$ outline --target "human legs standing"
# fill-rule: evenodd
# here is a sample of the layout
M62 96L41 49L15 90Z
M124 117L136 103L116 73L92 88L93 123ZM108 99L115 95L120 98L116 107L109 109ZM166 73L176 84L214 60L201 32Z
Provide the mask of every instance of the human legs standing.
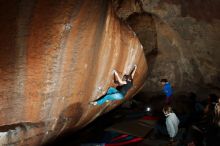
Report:
M165 103L167 104L171 104L172 99L172 95L170 96L166 96Z

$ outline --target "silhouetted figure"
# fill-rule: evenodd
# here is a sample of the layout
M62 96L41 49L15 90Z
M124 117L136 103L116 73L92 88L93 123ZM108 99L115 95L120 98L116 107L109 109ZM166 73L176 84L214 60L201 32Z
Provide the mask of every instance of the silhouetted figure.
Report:
M217 142L219 146L219 144L216 136L218 132L217 127L213 122L214 116L215 115L214 108L216 106L214 106L217 100L217 96L213 94L210 94L203 104L203 109L202 116L200 116L192 122L192 125L190 130L188 133L188 142L191 143L193 142L196 146L201 146L205 145L210 146L217 146Z
M214 116L213 121L216 126L220 127L220 97L217 98L217 103L215 105L214 112Z
M216 101L216 103L213 109L212 115L213 113L213 115L211 123L208 128L207 132L207 136L206 140L207 146L220 146L220 98L216 96L212 96L214 97L214 101Z
M192 106L190 118L190 124L191 124L196 121L198 121L201 116L203 115L204 105L203 106L201 102L197 100L197 95L195 93L191 92L190 91L189 96L191 103Z

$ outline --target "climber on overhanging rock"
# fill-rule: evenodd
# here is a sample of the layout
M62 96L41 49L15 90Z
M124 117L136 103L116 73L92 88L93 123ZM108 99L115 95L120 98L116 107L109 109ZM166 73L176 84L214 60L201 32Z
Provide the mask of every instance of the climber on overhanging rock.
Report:
M122 79L119 76L116 70L113 71L114 75L114 80L117 85L116 89L115 87L110 87L105 95L104 95L97 100L92 102L90 102L90 104L95 105L101 105L107 102L115 100L119 100L123 99L128 91L133 85L133 78L135 74L137 67L137 65L134 65L134 67L128 75L124 75Z

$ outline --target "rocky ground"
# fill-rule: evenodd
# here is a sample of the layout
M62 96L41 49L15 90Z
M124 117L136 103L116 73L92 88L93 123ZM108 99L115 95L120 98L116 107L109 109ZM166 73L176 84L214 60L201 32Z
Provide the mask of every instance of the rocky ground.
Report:
M104 115L100 117L96 120L87 126L83 129L75 133L70 132L63 136L50 143L49 143L44 146L56 145L73 146L71 145L88 146L92 146L103 143L103 138L106 133L105 129L123 121L129 121L141 119L145 116L149 116L163 117L162 109L164 104L164 96L158 96L160 97L150 99L147 101L140 100L136 96L137 100L133 100L133 105L129 107L127 103ZM128 146L166 146L171 145L167 136L160 136L156 138L152 138L153 136L153 131L150 131L147 135L142 138L144 139L139 142L125 145ZM189 112L190 106L190 100L187 95L182 95L182 96L174 98L172 105L175 111L178 115ZM184 146L185 144L182 137L185 129L181 128L174 143L171 144L174 146ZM151 107L151 112L146 112L146 107ZM179 98L183 96L185 98Z

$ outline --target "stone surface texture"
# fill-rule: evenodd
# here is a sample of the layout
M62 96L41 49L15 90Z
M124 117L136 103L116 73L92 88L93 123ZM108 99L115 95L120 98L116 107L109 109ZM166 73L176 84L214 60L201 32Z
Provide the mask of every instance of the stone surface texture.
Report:
M89 102L95 100L105 93L110 86L116 86L113 82L113 69L116 69L121 75L129 73L136 63L138 67L134 79L134 87L129 91L124 100L129 99L141 89L146 78L147 64L143 50L143 48L135 34L128 26L128 25L117 18L112 8L111 1L100 0L11 0L0 0L0 67L0 145L25 145L38 146L70 129L75 130L82 128L102 114L111 110L124 101L119 101L109 102L101 106L90 106Z
M127 22L136 33L143 45L148 61L149 67L146 85L142 91L147 99L147 97L161 93L161 87L159 82L161 78L166 78L170 81L174 88L175 93L187 92L192 91L201 95L207 97L208 93L214 92L220 95L220 15L219 6L220 8L220 0L114 0L114 8L118 17Z

